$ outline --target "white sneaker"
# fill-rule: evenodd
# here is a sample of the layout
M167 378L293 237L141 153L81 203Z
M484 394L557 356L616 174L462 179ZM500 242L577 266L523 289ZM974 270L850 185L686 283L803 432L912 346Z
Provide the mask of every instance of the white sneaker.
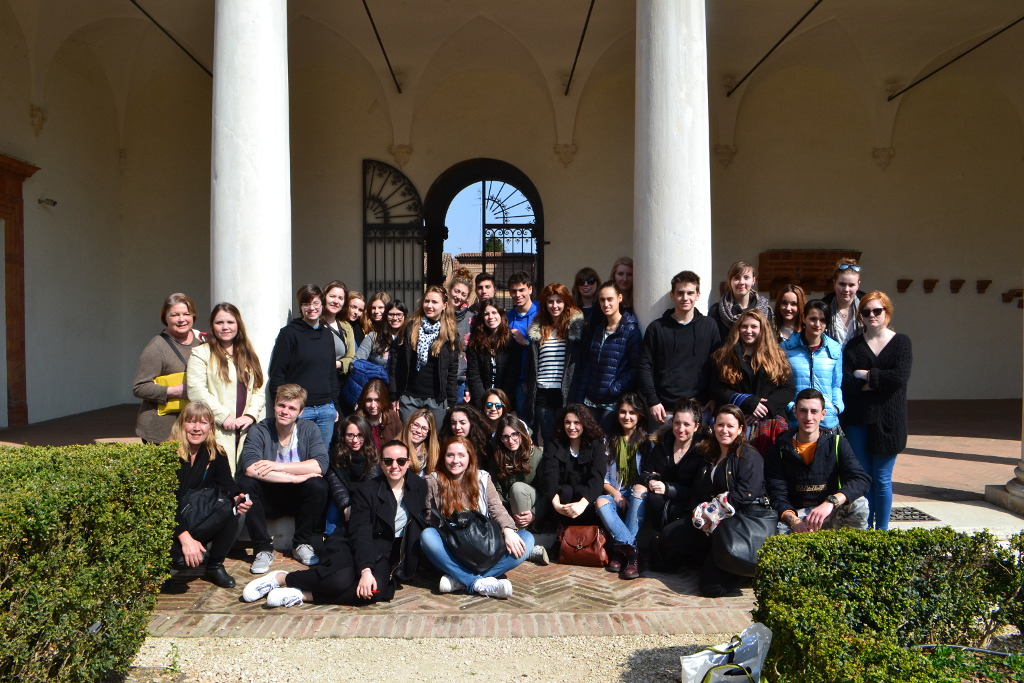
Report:
M439 592L443 594L456 592L465 589L465 585L453 578L447 575L442 575L439 584Z
M531 552L529 559L542 567L550 564L550 561L548 553L544 545L536 544Z
M307 544L301 544L293 549L293 558L307 566L313 566L319 563L319 558L315 553L311 545Z
M480 595L502 599L506 598L512 595L512 586L510 581L506 579L499 580L492 577L484 577L476 581L473 585L473 591Z
M274 551L259 551L256 555L250 569L251 574L264 574L269 570L274 558Z
M243 590L242 596L243 602L253 602L265 596L273 590L281 586L277 580L277 574L285 574L288 572L282 571L277 571L249 582Z
M267 606L271 608L276 607L293 607L303 604L303 598L302 591L296 588L286 587L280 587L272 590L267 596Z

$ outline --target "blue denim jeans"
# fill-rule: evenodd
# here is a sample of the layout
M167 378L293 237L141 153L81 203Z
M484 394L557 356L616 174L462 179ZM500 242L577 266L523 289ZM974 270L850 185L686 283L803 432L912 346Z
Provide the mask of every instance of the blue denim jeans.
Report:
M338 413L334 405L330 403L317 406L306 406L300 416L300 418L314 422L320 430L321 435L328 450L330 449L335 429L335 424Z
M608 500L607 504L597 507L597 513L603 524L616 543L631 545L635 545L637 535L644 519L646 503L646 492L635 495L631 488L620 490L620 493L628 502L624 517L620 517L619 509L611 495L601 495L598 500Z
M338 509L332 499L327 505L325 526L324 533L325 536L332 534L339 525L344 525L345 522L343 513Z
M436 528L431 527L424 530L420 538L421 546L425 555L438 570L466 586L467 592L472 592L472 587L476 580L485 577L498 577L524 562L530 555L534 546L534 538L530 532L522 530L516 532L525 545L525 552L517 559L506 551L503 557L492 567L484 573L477 574L467 569L452 557L441 536Z
M845 427L846 436L862 468L871 478L871 485L867 496L869 508L868 527L883 530L888 530L892 504L892 474L897 456L885 456L870 454L867 449L867 426L858 426Z

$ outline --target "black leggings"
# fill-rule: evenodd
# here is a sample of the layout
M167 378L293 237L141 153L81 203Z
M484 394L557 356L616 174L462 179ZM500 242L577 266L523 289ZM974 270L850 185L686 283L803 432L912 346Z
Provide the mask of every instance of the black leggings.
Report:
M207 567L222 564L240 532L244 516L236 516L228 520L212 537L202 538L192 537L206 547L205 562ZM185 566L181 542L175 537L171 550L172 563L179 568Z
M390 558L384 558L371 569L377 582L377 592L368 600L358 597L356 593L361 572L357 570L350 546L346 544L335 547L332 553L323 564L312 568L288 573L285 578L285 585L312 594L314 603L324 604L361 605L379 601L390 601L394 594L395 586L390 577L391 571ZM396 539L391 554L394 558L399 551L401 539Z

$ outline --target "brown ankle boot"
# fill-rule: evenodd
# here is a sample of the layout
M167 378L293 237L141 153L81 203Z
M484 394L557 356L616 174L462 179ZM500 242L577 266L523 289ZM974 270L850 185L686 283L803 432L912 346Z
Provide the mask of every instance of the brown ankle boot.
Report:
M639 556L638 549L633 545L626 545L624 544L619 546L622 550L624 561L620 574L620 578L627 580L639 578Z
M608 549L609 561L605 568L609 573L617 573L621 571L623 564L623 559L622 555L619 551L620 546L616 545Z

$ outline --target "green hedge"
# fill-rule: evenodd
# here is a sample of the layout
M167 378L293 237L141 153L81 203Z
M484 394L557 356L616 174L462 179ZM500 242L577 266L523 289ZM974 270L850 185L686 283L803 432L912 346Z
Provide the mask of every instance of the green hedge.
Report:
M109 445L0 449L0 673L0 681L94 681L127 669L143 640L159 587L168 574L168 550L173 528L177 461L173 446Z
M944 528L881 532L846 530L770 538L762 550L754 588L757 601L754 617L774 630L768 669L771 680L811 683L921 681L949 680L920 651L907 649L918 644L983 645L1000 626L1021 622L1021 587L1024 582L1020 537L1014 537L1010 549L999 545L989 533L966 535Z

